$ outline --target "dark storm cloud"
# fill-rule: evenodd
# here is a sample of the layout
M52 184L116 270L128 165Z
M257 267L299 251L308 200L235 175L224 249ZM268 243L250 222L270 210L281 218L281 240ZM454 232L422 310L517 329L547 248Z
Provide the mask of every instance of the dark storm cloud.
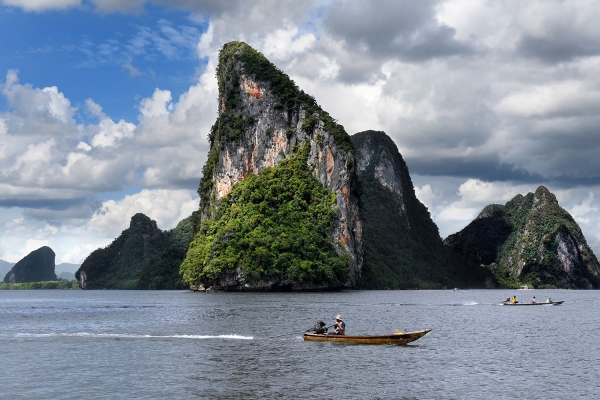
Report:
M32 220L45 221L54 225L60 225L66 222L74 220L87 220L102 206L102 202L98 198L92 197L86 198L77 198L61 200L47 200L21 201L18 206L23 208L23 215Z
M28 199L12 198L10 199L0 199L0 207L6 208L19 207L30 209L46 209L55 211L60 210L66 210L71 208L80 206L83 204L88 204L92 202L86 198L51 199Z
M436 18L435 7L438 1L413 1L380 0L376 1L357 1L353 2L339 1L332 2L327 9L323 24L325 28L332 36L345 42L346 48L354 60L361 57L367 57L382 61L394 59L410 62L423 62L431 59L473 54L475 50L472 44L455 40L455 28L444 25L440 25ZM340 79L348 81L364 80L369 71L364 67L362 71L349 59L347 63L342 61ZM379 62L373 66L379 66Z
M427 159L420 157L415 158L407 157L406 161L412 173L423 175L438 176L450 176L459 177L467 179L472 178L479 179L485 181L508 181L531 182L538 182L542 180L542 177L516 170L511 166L502 164L497 160L483 159L468 159L462 158L441 157L433 159Z
M558 32L554 35L549 37L538 37L530 35L524 35L519 41L517 47L517 52L522 56L527 57L536 58L548 63L555 63L568 62L580 57L596 56L600 54L600 44L596 38L574 36L571 32Z

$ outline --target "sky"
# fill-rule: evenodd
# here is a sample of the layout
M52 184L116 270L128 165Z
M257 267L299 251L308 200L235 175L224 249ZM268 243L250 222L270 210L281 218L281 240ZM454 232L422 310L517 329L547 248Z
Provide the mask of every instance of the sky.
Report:
M600 165L600 23L600 3L594 1L448 0L268 0L251 2L240 0L0 0L0 259L14 263L41 246L48 245L56 252L56 263L81 263L91 251L109 244L128 226L131 216L141 211L156 221L160 229L170 229L198 208L197 188L208 150L207 134L217 115L217 88L215 73L219 48L231 40L244 41L262 53L308 93L352 134L368 129L383 130L394 140L409 167L418 198L427 206L443 238L464 228L488 203L504 204L519 193L525 194L544 184L575 218L596 254L600 255Z

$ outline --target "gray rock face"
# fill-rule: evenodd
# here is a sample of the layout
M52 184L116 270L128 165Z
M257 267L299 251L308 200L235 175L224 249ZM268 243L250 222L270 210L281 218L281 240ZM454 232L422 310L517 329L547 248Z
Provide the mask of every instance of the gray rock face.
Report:
M312 169L314 176L326 187L336 194L336 207L338 218L331 237L338 253L350 255L350 276L359 276L362 265L362 223L359 210L358 197L352 193L351 186L354 173L354 154L339 147L332 133L325 129L325 124L319 113L307 114L306 107L301 106L296 110L281 106L280 97L271 90L272 83L259 80L247 71L246 67L236 53L236 60L228 75L239 77L235 87L236 80L228 77L219 77L223 85L219 99L219 117L235 112L227 107L227 100L233 91L237 97L236 110L243 110L242 114L246 117L252 117L253 123L243 131L238 139L229 140L222 144L212 178L215 182L213 196L218 200L225 196L237 182L241 181L250 174L257 174L263 168L273 166L293 153L295 146L310 143L310 154L307 163ZM201 219L209 217L205 212ZM243 51L241 46L237 53Z
M448 248L443 245L438 229L425 206L417 199L407 165L394 142L385 132L370 130L353 134L352 139L356 153L358 178L362 188L361 201L361 210L364 221L364 258L363 269L359 286L368 289L396 289L462 287L483 287L488 274L461 264Z
M44 246L32 252L14 265L12 269L5 275L4 282L7 283L37 282L44 281L53 281L57 280L55 272L55 254L51 248Z
M557 247L557 256L560 262L561 267L568 276L580 266L580 258L578 249L571 235L567 232L559 231L555 239Z
M372 169L372 173L376 180L383 186L390 190L397 205L399 215L403 216L407 225L406 210L403 191L402 179L399 173L399 168L396 164L394 155L389 147L375 143L375 131L374 135L361 142L360 145L356 146L357 166L360 173L365 174L370 169Z

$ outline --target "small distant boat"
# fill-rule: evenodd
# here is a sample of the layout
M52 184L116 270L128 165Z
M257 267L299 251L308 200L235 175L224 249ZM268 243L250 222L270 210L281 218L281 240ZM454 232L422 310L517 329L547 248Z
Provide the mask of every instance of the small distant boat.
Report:
M431 328L422 330L411 332L407 332L397 331L397 333L384 335L376 335L354 336L349 335L323 334L304 332L304 341L325 341L340 342L360 344L403 344L415 341L431 331Z
M511 306L525 306L544 305L561 305L564 301L563 299L563 301L543 302L539 302L533 303L529 302L528 304L527 302L521 303L503 302L500 304Z

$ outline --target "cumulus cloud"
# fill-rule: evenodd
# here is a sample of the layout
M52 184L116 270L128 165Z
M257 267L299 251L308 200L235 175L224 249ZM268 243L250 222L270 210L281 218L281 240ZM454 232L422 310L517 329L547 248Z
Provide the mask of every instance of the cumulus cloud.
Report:
M128 228L131 217L140 211L156 221L159 228L165 230L174 228L179 221L191 215L192 211L197 211L199 199L193 191L177 189L173 190L145 190L114 200L108 200L94 206L91 211L87 209L80 218L74 214L74 208L53 210L40 208L10 213L12 218L0 221L0 225L4 233L3 237L0 241L0 259L11 262L16 262L32 251L44 245L50 246L56 253L58 262L80 263L95 249L106 246L124 230Z
M48 240L42 240L30 239L25 242L25 245L20 247L18 252L8 252L3 254L2 259L6 261L15 263L19 261L33 251L38 249L48 244Z
M99 232L102 237L116 237L125 229L129 227L131 217L137 213L143 213L155 220L160 229L173 229L178 222L189 216L198 209L198 198L193 196L188 190L149 190L145 189L133 195L129 195L120 200L110 200L103 203L101 208L92 216L87 225L86 229Z
M18 71L10 70L6 76L5 82L0 85L0 92L4 95L13 111L9 113L0 113L4 126L4 130L12 135L65 135L73 132L77 127L73 117L77 109L71 106L70 101L66 99L63 93L59 92L57 87L34 88L29 84L21 85L18 81Z
M594 192L590 191L585 199L580 204L576 204L570 211L571 214L577 221L589 224L592 218L597 218L599 209L595 202L595 197Z
M14 110L2 114L3 145L0 149L4 156L0 159L2 183L6 189L0 197L9 198L34 199L37 191L41 200L54 193L81 198L89 197L106 190L117 190L125 185L143 184L145 171L153 171L149 185L156 187L194 187L200 178L203 160L208 149L206 135L212 123L216 106L215 86L203 80L173 102L169 91L157 89L151 98L141 99L139 106L140 114L138 125L123 120L114 121L102 112L102 107L91 99L86 100L86 111L99 121L94 124L78 124L75 120L76 108L71 107L69 100L55 87L37 89L28 84L19 85L16 71L10 71L1 89Z
M504 204L518 194L526 194L535 190L539 184L522 184L514 182L492 182L475 179L468 179L462 183L456 182L445 187L435 179L427 178L432 180L432 186L426 185L422 188L416 187L415 191L419 199L426 204L439 228L441 237L445 237L460 230L474 219L482 210L486 206L490 204ZM448 192L458 184L458 188L455 193ZM444 189L434 192L432 188L438 186Z
M415 186L415 194L420 201L430 210L433 208L434 201L437 196L430 185L427 184L421 187Z

